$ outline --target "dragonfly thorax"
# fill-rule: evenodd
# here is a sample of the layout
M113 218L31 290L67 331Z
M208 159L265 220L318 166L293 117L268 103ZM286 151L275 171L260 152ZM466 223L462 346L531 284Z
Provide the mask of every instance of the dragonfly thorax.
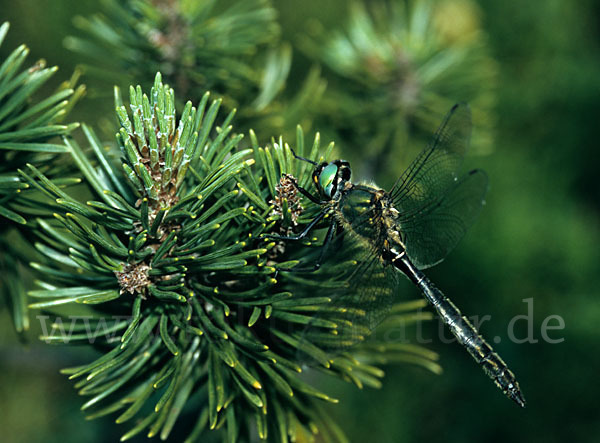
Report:
M382 230L385 239L384 249L387 249L394 258L405 254L405 246L400 229L398 220L399 212L394 206L392 201L389 196L385 191L380 190L378 193L381 216L379 222L383 225Z
M387 192L368 184L361 184L355 185L347 183L340 192L340 197L334 206L338 221L344 230L359 238L363 244L369 248L380 251L386 249L390 251L393 249L399 253L405 250L404 244L398 220L399 212L394 206L392 200Z

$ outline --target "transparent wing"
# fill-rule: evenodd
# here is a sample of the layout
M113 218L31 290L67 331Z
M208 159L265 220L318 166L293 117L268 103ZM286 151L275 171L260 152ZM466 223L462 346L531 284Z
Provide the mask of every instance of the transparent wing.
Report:
M432 142L413 162L398 180L389 193L401 213L409 215L420 212L422 208L436 201L448 191L456 179L470 139L471 131L471 113L467 104L456 104L447 115L436 133Z
M401 283L402 276L392 265L384 265L375 245L365 243L350 232L346 232L338 240L335 246L335 252L323 265L320 271L337 272L341 264L345 262L345 273L338 281L338 286L326 288L331 302L321 307L302 333L299 356L299 360L306 360L305 351L307 342L314 345L328 354L332 355L343 351L368 337L371 332L386 316L392 306L400 300L399 294L404 288Z
M474 170L453 184L445 195L432 202L427 206L422 207L419 212L407 213L401 212L398 221L408 255L414 265L421 269L432 266L443 260L446 256L457 244L477 217L483 205L488 186L487 174L480 170Z

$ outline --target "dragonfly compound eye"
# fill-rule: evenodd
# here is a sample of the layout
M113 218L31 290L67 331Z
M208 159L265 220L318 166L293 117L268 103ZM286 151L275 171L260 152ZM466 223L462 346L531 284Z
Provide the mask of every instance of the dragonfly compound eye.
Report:
M330 165L325 166L322 170L319 175L319 188L329 197L331 197L334 189L334 181L338 171L338 166L332 163L328 164Z

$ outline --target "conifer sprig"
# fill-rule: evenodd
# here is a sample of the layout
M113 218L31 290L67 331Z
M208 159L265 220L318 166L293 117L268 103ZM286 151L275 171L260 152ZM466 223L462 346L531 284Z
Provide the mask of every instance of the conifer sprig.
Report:
M224 7L218 7L217 1L196 2L151 0L119 2L115 0L103 0L101 12L89 18L78 17L74 24L92 38L69 37L64 44L94 63L88 67L96 73L119 85L123 80L152 78L155 72L160 71L171 80L180 79L171 83L185 96L192 96L190 88L211 89L219 93L224 85L227 90L248 90L248 82L255 86L259 79L248 62L265 44L275 42L279 34L279 26L276 21L276 12L267 0L253 0L242 2L234 2ZM113 60L113 64L105 65L106 60Z
M328 89L320 103L318 123L320 127L331 131L333 137L347 149L360 155L361 163L368 171L368 175L398 173L385 170L388 164L398 168L423 148L446 110L459 101L467 101L473 109L474 122L473 147L481 153L488 152L492 147L494 119L494 103L497 67L486 46L486 36L479 24L477 5L470 1L452 2L433 2L429 0L403 0L391 2L352 3L346 25L341 29L321 29L302 41L302 48L311 57L320 60L326 68L323 73L328 82ZM452 21L458 15L467 19L457 22Z
M30 185L43 193L54 220L37 218L38 258L31 266L40 272L30 307L58 313L53 329L41 339L51 343L92 343L105 353L94 362L62 371L77 381L79 392L89 398L82 408L92 417L118 412L117 423L133 422L124 440L142 432L167 438L186 404L197 405L198 420L188 439L192 441L205 430L224 429L227 441L250 440L256 432L260 438L283 442L320 432L326 441L343 441L342 433L320 407L319 402L338 402L297 377L306 363L357 385L379 387L383 372L372 363L407 361L439 371L433 354L415 347L369 342L358 348L356 356L347 353L332 357L319 347L323 343L303 333L317 311L325 313L315 321L335 332L339 310L328 307L333 299L316 288L336 288L347 262L309 279L291 273L274 279L275 266L297 263L303 251L260 239L260 235L294 223L307 224L316 208L311 202L299 213L278 184L283 173L307 186L312 170L294 160L289 147L281 140L263 148L251 132L251 149L239 149L240 137L234 134L230 124L233 114L226 116L222 126L215 126L220 102L204 97L197 108L188 103L177 118L173 89L163 84L159 73L149 96L139 87L130 89L130 111L117 99L117 112L121 126L117 139L124 160L121 166L107 156L88 127L83 127L96 158L92 161L71 138L65 142L93 194L101 199L83 203L57 186L32 164L21 173ZM307 154L301 128L297 128L296 151L316 160L321 150L318 134ZM406 325L416 304L402 305L390 322L392 328ZM87 306L85 321L68 316L68 305ZM71 336L63 329L69 319ZM267 202L278 199L279 209Z
M268 137L275 133L293 133L296 123L310 121L314 106L324 91L325 85L318 68L311 69L302 86L284 94L284 88L290 72L292 60L292 49L290 45L280 41L280 27L277 21L277 13L270 0L261 0L217 2L213 0L200 2L153 0L131 1L103 0L101 12L91 17L76 17L75 24L83 33L85 37L68 37L65 42L66 46L84 58L87 70L96 77L121 85L137 82L150 84L156 71L161 71L166 81L176 87L182 96L198 101L207 89L223 99L223 106L229 110L236 108L240 110L237 120L237 129L244 132L251 128Z
M19 198L28 186L20 181L16 169L28 162L37 162L50 172L54 166L51 161L54 154L67 152L64 145L50 142L53 138L70 133L78 124L61 124L64 118L84 92L83 85L74 90L78 76L77 72L69 81L65 82L51 95L33 102L32 98L36 93L58 71L57 67L46 67L45 60L40 60L31 66L22 69L30 50L25 45L21 45L10 54L0 65L0 157L0 216L22 225L27 221L11 208L15 205L19 205ZM0 25L0 46L9 30L9 22Z
M47 67L45 60L40 60L29 66L24 67L30 50L24 45L20 45L0 63L0 252L0 290L10 306L16 331L23 332L29 328L29 321L24 284L21 278L23 263L28 261L25 253L27 249L20 234L29 229L25 227L27 215L38 210L35 194L19 176L16 170L28 163L36 164L51 176L62 177L57 184L64 185L78 181L66 177L65 173L69 168L55 162L57 155L66 152L64 145L57 143L57 136L68 134L77 127L76 123L64 124L63 120L85 90L83 86L75 87L79 73L74 74L70 80L66 81L47 97L40 96L39 92L57 72L57 67ZM0 46L9 30L9 22L0 25Z

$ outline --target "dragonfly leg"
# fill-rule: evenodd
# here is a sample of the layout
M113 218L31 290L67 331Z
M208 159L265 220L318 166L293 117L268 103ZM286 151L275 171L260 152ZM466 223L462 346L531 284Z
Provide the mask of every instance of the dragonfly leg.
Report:
M320 205L321 203L320 199L314 196L307 190L299 185L296 178L287 174L283 174L284 176L287 175L293 180L290 180L292 184L300 193L306 197L311 201L316 204ZM296 155L294 151L290 148L295 158L304 161L308 162L314 165L317 165L317 163L310 161L311 160Z
M307 236L317 223L323 219L327 213L327 211L321 211L306 227L300 234L289 236L285 236L274 234L263 234L262 237L264 238L268 238L282 240L291 240L295 241L300 240Z
M312 202L316 204L320 205L321 203L320 199L314 196L307 190L299 185L296 181L297 180L292 180L291 182L292 184L298 191Z
M298 272L315 272L320 268L330 244L332 240L337 228L337 222L333 222L329 227L322 246L319 256L317 260L312 266L307 267L281 268L277 268L277 271Z
M314 196L308 191L294 182L294 186L298 189L297 190L311 201L316 204L321 204L321 202L318 198Z

